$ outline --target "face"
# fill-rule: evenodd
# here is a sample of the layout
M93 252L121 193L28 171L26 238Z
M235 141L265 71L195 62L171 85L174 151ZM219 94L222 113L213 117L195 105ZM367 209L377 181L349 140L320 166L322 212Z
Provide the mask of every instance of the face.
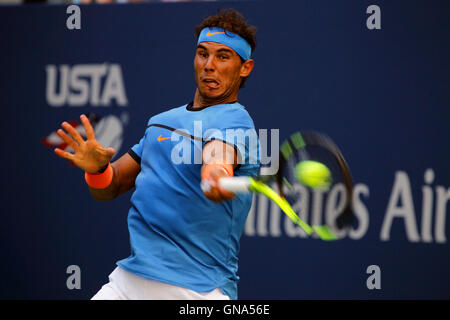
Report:
M198 93L204 101L215 102L229 102L234 99L237 100L237 96L242 77L247 77L250 73L253 67L253 60L242 61L239 55L232 49L225 45L213 42L202 42L197 47L194 63L195 75Z

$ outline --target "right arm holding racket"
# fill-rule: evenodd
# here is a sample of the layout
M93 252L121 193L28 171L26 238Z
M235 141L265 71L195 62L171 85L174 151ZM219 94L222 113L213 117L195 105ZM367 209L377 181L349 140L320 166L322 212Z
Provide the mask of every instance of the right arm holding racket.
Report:
M111 200L134 187L135 180L140 171L140 165L127 153L117 160L110 164L110 161L116 151L112 148L105 148L96 140L93 128L88 119L85 115L81 115L80 118L86 133L86 140L67 122L62 123L62 129L58 129L57 133L74 151L74 153L70 153L57 148L54 150L55 154L62 158L68 159L75 165L84 171L91 174L98 174L103 172L110 166L112 177L110 184L104 188L95 188L88 186L92 195L96 200L103 201Z
M202 189L206 197L213 202L219 202L231 199L234 197L234 193L232 193L223 188L219 184L219 180L222 178L228 178L233 176L233 172L237 165L237 155L234 147L220 140L213 140L205 144L202 153L202 158L203 164L201 172L202 180Z

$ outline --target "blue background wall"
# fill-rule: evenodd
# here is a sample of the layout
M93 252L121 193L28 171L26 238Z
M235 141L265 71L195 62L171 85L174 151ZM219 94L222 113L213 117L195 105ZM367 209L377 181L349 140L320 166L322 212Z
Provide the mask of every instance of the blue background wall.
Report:
M313 129L325 132L339 144L351 168L355 182L369 192L360 198L368 212L368 228L357 237L347 236L335 243L289 236L282 216L278 224L279 234L268 227L274 213L257 198L241 243L239 298L244 299L450 299L450 240L438 241L434 230L438 186L448 194L450 175L450 105L450 5L448 1L323 1L150 4L81 6L81 30L67 30L66 6L31 5L18 7L0 7L0 96L2 136L2 176L0 239L2 257L0 295L1 299L89 299L105 283L116 262L130 254L126 221L131 192L109 203L94 202L85 184L82 172L56 156L40 141L59 127L62 121L77 120L80 114L91 112L104 117L113 115L120 119L124 130L119 155L141 139L148 118L168 108L182 105L192 100L195 89L193 62L195 46L194 27L220 7L229 6L240 10L258 29L258 45L254 55L256 67L239 98L253 117L257 128L279 129L282 140L295 130ZM123 107L114 102L105 106L92 105L52 107L46 99L47 65L104 64L119 64L128 103ZM387 241L380 237L396 175L403 171L409 179L414 209L407 214L414 217L419 234L418 242L408 239L403 217L394 218ZM423 185L429 185L432 191L432 239L428 243L422 235ZM366 7L376 3L381 9L381 30L368 30ZM79 265L82 272L81 290L67 290L68 265ZM369 265L378 265L381 270L381 290L369 290L366 285ZM430 168L435 175L430 183L425 183L424 173ZM448 236L449 222L446 218L443 228ZM106 86L104 77L99 88ZM403 207L405 198L396 205Z

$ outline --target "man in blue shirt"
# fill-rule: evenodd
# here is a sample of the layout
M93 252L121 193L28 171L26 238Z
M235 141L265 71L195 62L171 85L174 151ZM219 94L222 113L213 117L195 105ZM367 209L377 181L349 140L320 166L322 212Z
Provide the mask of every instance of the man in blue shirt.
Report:
M85 172L86 181L94 198L101 201L110 200L135 187L128 217L131 248L131 256L118 262L118 266L109 277L109 281L92 299L237 299L238 263L239 242L252 201L251 195L233 195L217 185L218 178L242 175L256 175L259 169L258 152L258 141L252 120L244 107L237 102L239 89L243 87L254 66L251 55L256 43L256 29L248 25L241 14L234 10L227 9L207 18L196 28L197 46L194 62L195 77L197 88L192 102L151 117L141 140L119 159L110 164L114 150L100 145L96 140L92 126L84 114L80 117L86 131L87 140L83 139L75 129L65 122L57 132L61 138L74 149L73 155L55 148L56 155L70 160ZM203 180L211 187L204 191L199 187Z

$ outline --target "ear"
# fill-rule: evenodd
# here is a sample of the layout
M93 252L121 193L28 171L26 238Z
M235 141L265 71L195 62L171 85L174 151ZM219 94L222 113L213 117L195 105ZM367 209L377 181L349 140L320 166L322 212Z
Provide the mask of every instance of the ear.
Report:
M242 77L248 77L253 69L254 65L254 61L253 59L249 59L242 63L240 75Z

